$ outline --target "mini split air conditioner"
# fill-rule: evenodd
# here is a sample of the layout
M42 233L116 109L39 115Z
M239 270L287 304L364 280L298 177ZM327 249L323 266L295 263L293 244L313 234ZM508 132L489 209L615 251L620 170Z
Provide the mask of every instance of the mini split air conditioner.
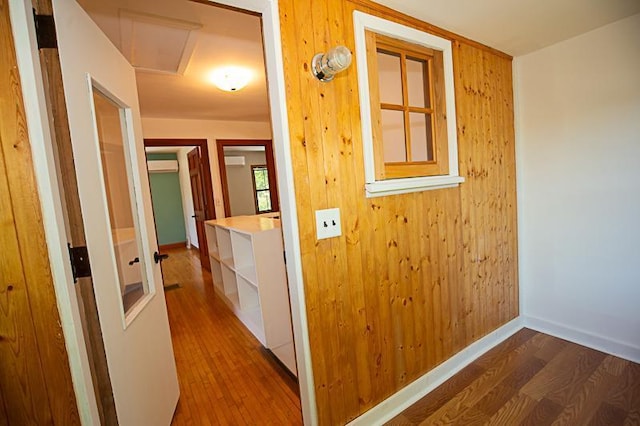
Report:
M148 169L150 173L157 173L178 172L178 160L152 160L148 162Z
M245 157L243 156L226 156L225 155L224 160L226 166L245 166Z

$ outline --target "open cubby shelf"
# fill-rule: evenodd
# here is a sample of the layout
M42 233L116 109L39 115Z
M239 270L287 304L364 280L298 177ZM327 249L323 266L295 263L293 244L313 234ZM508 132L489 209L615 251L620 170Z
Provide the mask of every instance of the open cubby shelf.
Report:
M288 289L284 260L282 236L279 219L256 216L241 216L205 222L207 238L214 288L242 322L266 348L271 350L293 374L297 374L295 362Z

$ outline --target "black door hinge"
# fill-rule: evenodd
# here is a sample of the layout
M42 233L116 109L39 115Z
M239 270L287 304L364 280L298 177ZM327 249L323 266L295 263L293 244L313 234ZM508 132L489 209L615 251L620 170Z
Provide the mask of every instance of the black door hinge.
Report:
M69 243L68 246L74 283L77 282L77 278L87 277L91 277L91 269L89 259L88 251L86 246L72 247Z
M49 48L57 49L57 39L56 35L54 17L51 15L37 15L34 8L34 19L37 39L38 49Z

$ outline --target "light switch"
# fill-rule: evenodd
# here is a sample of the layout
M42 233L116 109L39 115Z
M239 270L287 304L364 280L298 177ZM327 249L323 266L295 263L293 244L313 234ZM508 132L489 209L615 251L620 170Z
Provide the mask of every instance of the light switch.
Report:
M316 210L316 221L317 239L322 239L340 236L341 234L340 209L336 208L331 209Z

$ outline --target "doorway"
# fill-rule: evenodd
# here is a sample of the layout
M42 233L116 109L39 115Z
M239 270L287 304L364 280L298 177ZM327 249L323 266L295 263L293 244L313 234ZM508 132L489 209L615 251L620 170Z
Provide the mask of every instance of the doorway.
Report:
M266 46L264 54L271 77L268 83L270 94L269 104L273 108L271 121L274 139L278 141L277 158L282 166L278 171L282 187L286 189L281 200L287 219L283 223L285 246L289 261L287 265L291 290L292 307L294 312L294 324L296 344L299 345L298 351L302 405L305 417L309 422L313 422L315 418L313 387L309 369L310 362L308 353L309 347L306 326L300 257L300 250L297 240L297 224L295 210L295 203L292 184L292 166L288 148L289 140L286 114L284 78L281 71L280 41L277 5L267 0L223 0L219 2L237 11L239 8L251 10L255 16L262 16L262 32ZM84 358L70 360L75 371L85 372L82 380L83 386L91 387L87 378ZM16 27L33 27L33 18L28 15L18 16ZM25 43L16 41L22 49L30 53L26 56L37 58L37 52ZM25 93L25 97L34 101L41 101L39 92ZM98 9L102 9L113 2L98 1ZM48 121L39 116L38 123L48 129ZM55 240L62 247L66 247L63 235ZM78 342L76 338L66 336L71 346ZM183 4L174 0L174 5L178 8L183 8ZM105 16L98 16L97 21L109 21ZM199 137L199 134L186 134L180 136L187 137ZM222 132L218 135L224 138L233 136ZM58 210L49 212L59 218ZM88 398L92 399L92 392L87 392ZM54 207L59 206L60 202L55 200ZM84 5L92 0L80 1ZM125 2L132 6L137 2ZM61 303L67 303L64 296ZM26 1L25 8L30 10ZM146 122L144 128L146 133L147 127ZM34 67L33 71L40 71Z
M230 140L222 139L217 141L218 163L223 195L225 216L234 216L270 213L278 214L279 208L275 164L271 140Z
M216 218L214 203L214 197L209 152L206 139L162 139L144 138L145 149L156 148L163 152L176 154L177 168L174 172L180 183L180 187L183 192L183 214L187 245L197 247L202 265L205 269L210 270L208 259L208 249L204 225L204 221ZM180 162L182 167L188 169L188 180L186 176L187 170L180 171Z
M108 5L101 1L100 10L94 12L98 24L112 6L126 8L126 12L119 11L117 16L128 20L123 27L136 29L130 33L111 34L115 44L119 41L122 52L136 69L143 127L148 146L170 147L178 145L175 141L188 139L180 145L196 146L191 139L199 139L198 152L202 157L201 166L194 169L210 170L211 185L195 178L195 188L202 188L204 219L215 219L215 207L219 211L224 198L217 163L224 160L224 153L217 158L213 140L238 140L251 141L252 146L261 145L268 154L263 163L264 169L256 169L251 172L266 177L267 187L256 185L253 193L269 194L269 211L277 212L279 207L274 156L271 140L275 138L272 132L271 116L264 60L266 54L261 44L251 45L254 40L262 40L262 25L260 16L200 3L182 2L176 0L149 2L142 0L116 0ZM252 52L261 64L261 69L255 71L254 83L234 93L226 93L215 87L200 80L184 84L190 75L204 74L197 56L206 48L212 60L235 41L210 42L207 38L211 31L219 31L225 38L234 32L233 18L229 17L230 13L241 15L243 20L251 20L253 27L242 30L236 57ZM187 294L187 280L167 278L166 284L183 284L166 292L168 298L184 299ZM210 249L203 245L210 240L201 232L198 238L198 247L201 251L197 268L208 268L210 263L208 257ZM218 295L213 293L208 274L201 271L204 295L215 300ZM177 51L175 64L169 63L165 48L175 47L174 41L184 42ZM158 46L143 46L161 39L159 61L146 62ZM234 386L218 383L221 388L231 392L252 386L234 381ZM168 267L173 260L187 257L188 252L176 252L170 248L171 257L164 263ZM176 267L179 272L194 271L194 262ZM199 319L192 318L189 324L212 323L203 318ZM208 16L207 11L226 14L224 19ZM183 35L176 41L169 34L174 29ZM269 255L278 256L282 263L282 250L272 250ZM181 92L184 87L192 85L199 87L195 91ZM205 165L204 152L209 142L209 162ZM142 37L151 26L154 37ZM193 313L210 313L210 309L195 309ZM208 29L209 20L217 22L213 29ZM194 214L199 201L194 197ZM163 264L163 274L169 277L169 273ZM137 8L145 4L153 9ZM145 52L145 56L136 56L136 52ZM250 98L250 102L242 101L245 95ZM175 347L178 359L181 348ZM90 4L96 0L79 0ZM238 348L225 348L233 353ZM254 345L251 341L240 345ZM198 13L189 14L191 8ZM211 360L200 361L209 364ZM227 187L227 204L229 191Z

